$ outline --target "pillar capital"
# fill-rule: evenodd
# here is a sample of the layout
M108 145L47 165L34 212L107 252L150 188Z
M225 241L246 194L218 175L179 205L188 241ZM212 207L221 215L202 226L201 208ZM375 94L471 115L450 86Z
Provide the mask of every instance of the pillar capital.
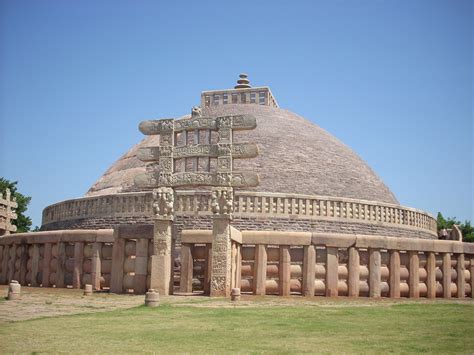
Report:
M160 187L152 191L153 201L153 218L156 220L174 220L174 192L173 188L169 187Z
M234 205L234 191L232 187L213 187L211 190L211 207L213 214L213 218L232 218L232 216Z

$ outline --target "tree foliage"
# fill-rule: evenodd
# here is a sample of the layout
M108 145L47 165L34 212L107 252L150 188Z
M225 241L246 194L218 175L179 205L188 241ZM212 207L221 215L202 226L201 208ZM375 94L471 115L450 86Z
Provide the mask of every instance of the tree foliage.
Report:
M463 223L457 220L456 217L452 217L444 218L441 212L438 212L437 219L437 223L438 231L444 229L451 229L454 224L458 225L461 230L463 237L463 242L474 242L474 226L472 226L470 221L467 220Z
M12 197L16 197L16 199L18 206L16 209L17 219L11 223L17 226L17 232L27 232L31 229L32 222L31 218L24 214L26 211L31 200L31 196L26 196L18 192L16 186L18 182L16 181L10 181L0 176L0 190L5 196L6 188L10 189Z

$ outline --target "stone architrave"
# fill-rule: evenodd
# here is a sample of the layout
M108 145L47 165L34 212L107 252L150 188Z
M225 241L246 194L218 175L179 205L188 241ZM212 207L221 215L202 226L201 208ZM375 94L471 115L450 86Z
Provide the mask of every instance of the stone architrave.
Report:
M155 188L159 186L177 187L194 186L250 187L258 186L259 182L259 175L253 172L233 171L233 159L253 158L258 155L258 148L256 144L250 143L241 143L233 144L232 140L233 130L248 130L256 128L256 118L248 115L235 115L214 118L206 117L194 117L178 120L168 119L144 121L140 123L139 128L142 133L148 135L160 135L160 146L141 147L137 153L137 157L144 162L159 162L159 169L152 169L135 177L135 184L143 188ZM192 131L196 134L200 130L210 130L217 131L218 137L217 144L197 144L181 146L175 146L175 134L182 132L187 136L188 131ZM191 171L174 171L174 159L200 158L217 158L217 172L199 171L196 163Z
M172 188L168 187L161 187L153 191L154 224L153 245L153 254L151 257L151 265L150 288L155 290L162 295L167 295L171 294L173 290L172 283L172 237L174 214L174 192Z

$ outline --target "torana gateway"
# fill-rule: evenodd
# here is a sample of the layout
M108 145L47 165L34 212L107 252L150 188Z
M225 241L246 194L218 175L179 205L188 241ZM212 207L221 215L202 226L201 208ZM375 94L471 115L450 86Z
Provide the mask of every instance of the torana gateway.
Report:
M234 89L202 92L200 105L193 108L190 115L172 119L142 121L138 128L147 137L123 156L90 188L85 197L61 202L44 208L42 232L12 234L0 238L0 284L16 280L24 285L80 288L89 283L96 289L143 294L150 288L158 290L161 294L203 292L212 296L229 296L233 288L252 294L393 297L472 297L474 280L474 245L455 241L437 240L436 222L432 216L416 209L400 206L396 198L369 166L350 149L330 134L302 117L280 108L269 87L252 87L243 73Z

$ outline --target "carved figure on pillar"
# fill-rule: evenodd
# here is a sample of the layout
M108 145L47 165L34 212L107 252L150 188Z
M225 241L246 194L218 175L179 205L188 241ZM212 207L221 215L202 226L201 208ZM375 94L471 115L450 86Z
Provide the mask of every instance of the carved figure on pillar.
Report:
M211 192L211 206L213 214L218 215L227 216L231 218L231 215L233 211L233 205L234 201L233 196L233 188L229 187L229 188L224 187L220 188L213 188Z
M174 215L174 192L172 188L166 187L163 187L153 190L153 209L155 218L160 219L173 219Z

